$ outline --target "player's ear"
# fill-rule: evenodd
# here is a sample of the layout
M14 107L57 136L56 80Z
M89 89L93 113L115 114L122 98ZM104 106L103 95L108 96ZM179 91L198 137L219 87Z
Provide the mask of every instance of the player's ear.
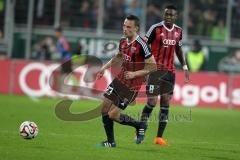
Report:
M175 17L175 21L178 17L178 16L176 13Z
M136 32L140 31L139 30L139 27L137 25L135 28Z
M174 17L175 21L178 17L178 13L176 12Z

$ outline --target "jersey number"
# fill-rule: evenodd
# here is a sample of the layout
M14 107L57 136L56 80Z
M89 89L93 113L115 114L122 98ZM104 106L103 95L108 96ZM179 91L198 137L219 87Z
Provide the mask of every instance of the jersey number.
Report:
M113 88L110 86L109 85L106 91L106 94L109 95L113 92Z
M150 85L149 88L149 93L153 93L154 91L154 85Z

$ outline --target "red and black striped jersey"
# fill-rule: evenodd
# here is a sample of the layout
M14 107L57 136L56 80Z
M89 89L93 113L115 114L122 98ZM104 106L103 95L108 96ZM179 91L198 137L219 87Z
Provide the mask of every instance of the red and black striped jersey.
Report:
M162 70L167 70L173 72L175 71L174 62L174 54L177 49L182 46L182 28L181 28L174 24L171 29L167 28L164 24L164 20L162 22L152 25L148 31L145 37L148 38L147 43L151 45L151 49L159 69Z
M137 36L136 39L129 43L128 42L127 38L123 38L120 40L119 47L119 53L122 54L123 58L122 68L120 72L117 77L120 81L128 87L129 87L133 90L138 90L140 89L142 84L145 80L145 77L140 77L129 80L125 79L124 76L124 72L127 71L135 71L140 70L144 68L144 61L152 56L152 54L149 48L144 40L139 36Z

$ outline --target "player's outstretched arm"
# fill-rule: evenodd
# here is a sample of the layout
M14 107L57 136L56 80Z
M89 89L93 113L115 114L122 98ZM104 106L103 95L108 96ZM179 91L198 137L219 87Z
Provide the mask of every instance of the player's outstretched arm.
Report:
M97 75L97 79L103 78L102 77L103 75L105 70L111 67L117 65L115 64L119 64L123 62L122 55L123 54L119 53L115 56L105 64L104 64L100 70L99 71Z
M144 69L133 72L125 72L125 78L127 79L131 79L139 77L145 76L157 70L157 68L155 60L153 56L152 56L147 59L145 59L144 64L145 62Z
M183 52L181 47L180 47L176 50L176 54L178 58L178 59L181 64L185 74L185 82L189 82L190 78L189 77L189 73L187 65L185 59L183 55Z

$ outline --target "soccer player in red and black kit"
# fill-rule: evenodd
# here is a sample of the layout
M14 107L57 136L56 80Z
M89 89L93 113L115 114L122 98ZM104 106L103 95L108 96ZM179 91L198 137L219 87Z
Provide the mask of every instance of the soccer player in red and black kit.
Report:
M158 23L151 26L145 37L145 41L151 45L151 49L155 59L158 67L157 71L150 74L148 78L146 90L148 97L147 103L143 109L141 118L142 124L141 128L147 129L147 119L148 119L153 109L157 103L157 98L160 94L160 108L158 129L157 136L155 139L155 143L164 146L168 145L162 137L167 124L169 111L169 102L172 96L175 82L174 55L175 52L182 66L185 73L185 82L189 82L189 74L187 66L184 58L182 48L181 50L182 42L182 29L175 24L174 23L177 17L177 8L173 5L169 5L165 8L163 17L165 21Z
M145 42L137 33L139 29L139 18L133 15L126 16L123 26L123 33L125 37L120 40L119 49L119 53L115 56L107 63L102 67L98 73L97 78L101 78L105 70L121 62L122 62L121 71L108 87L104 95L104 99L102 105L102 119L107 137L107 140L97 145L99 146L106 147L117 147L114 139L113 122L117 122L123 125L128 125L136 128L138 140L139 139L143 140L143 134L144 130L140 129L140 123L129 116L121 113L130 103L134 101L142 84L144 81L146 75L156 70L156 64L153 56L149 48Z

